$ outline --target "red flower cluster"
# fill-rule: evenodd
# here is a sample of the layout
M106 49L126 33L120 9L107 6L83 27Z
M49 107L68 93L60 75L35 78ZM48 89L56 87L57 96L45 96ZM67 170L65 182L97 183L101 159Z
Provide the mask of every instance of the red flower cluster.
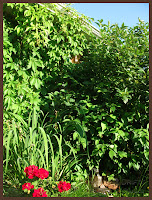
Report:
M46 170L42 168L41 168L37 170L35 174L38 178L44 179L48 177L49 176L49 172Z
M30 166L25 168L24 172L25 172L29 179L33 179L35 177L39 177L37 178L43 179L47 178L49 176L49 172L46 170L42 168L38 169L38 167L34 165L30 165ZM71 189L71 184L69 183L64 182L66 181L60 181L58 185L58 188L60 193L64 191L69 191L67 190ZM34 197L48 197L46 193L42 187L39 188L34 190L34 193L31 195ZM26 192L30 193L30 189L33 189L34 187L35 186L30 183L24 183L22 186L22 190L25 190L25 192ZM25 189L29 190L27 191Z
M69 183L65 183L67 182L60 181L58 185L58 188L60 193L64 191L66 191L70 189L71 189L71 184Z
M35 186L30 183L24 183L22 186L22 190L27 189L29 190L35 188L33 187Z
M35 192L31 195L34 197L47 197L46 191L44 191L44 189L40 187L41 188L39 188L36 190L33 191Z
M26 173L26 177L27 175L29 179L34 179L32 178L37 177L43 179L47 178L49 176L49 172L46 170L42 168L38 169L38 167L34 165L30 165L30 166L25 168L24 172Z
M30 166L25 168L24 172L26 173L26 177L27 175L29 179L33 179L36 175L35 176L36 171L37 173L38 167L34 165L30 165Z
M38 167L34 165L30 165L30 166L25 168L24 172L26 173L26 177L27 175L29 179L34 179L32 178L37 177L43 179L47 178L49 176L49 172L46 170L42 168L38 169ZM44 191L44 189L40 187L41 188L39 188L36 190L34 190L33 197L47 197L46 191ZM33 187L35 186L30 183L24 183L22 186L22 190L28 189L28 193L28 195L30 191L29 190L35 188Z

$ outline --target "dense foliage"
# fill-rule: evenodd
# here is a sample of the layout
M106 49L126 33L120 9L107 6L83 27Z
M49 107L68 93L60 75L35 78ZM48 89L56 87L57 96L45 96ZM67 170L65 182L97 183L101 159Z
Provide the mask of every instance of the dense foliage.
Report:
M11 142L10 138L5 131L8 129L7 123L13 118L22 121L27 121L29 114L34 108L38 111L42 110L48 116L45 118L47 138L44 141L49 143L48 152L47 156L53 156L53 151L50 151L51 145L50 140L54 144L58 144L56 138L52 136L55 132L58 139L62 136L63 140L62 153L66 156L72 152L77 158L81 160L81 165L77 169L81 166L83 171L90 170L94 167L98 168L100 166L101 173L128 176L131 172L141 173L147 168L149 161L148 107L149 51L149 25L139 19L139 23L133 28L129 28L123 24L120 28L118 25L103 24L101 20L97 22L99 26L101 37L97 38L86 28L84 21L90 21L86 16L80 16L74 10L72 14L68 5L63 12L58 10L53 3L50 7L54 12L38 4L27 4L15 3L13 4L4 4L4 12L3 53L4 57L3 61L4 101L4 138L6 138L4 145L4 158L6 159L5 152L7 152L7 138ZM32 164L26 153L35 156L29 151L24 140L22 147L24 154L25 163ZM83 55L80 64L72 64L69 60L72 55ZM37 147L46 155L47 149L43 148L43 144L36 143ZM46 167L51 168L51 159L48 161L46 156ZM27 137L32 144L33 140L30 140L31 135L27 133L21 137ZM16 149L16 159L23 154ZM36 132L42 135L42 139L45 135L42 129ZM58 150L58 145L54 145L54 151ZM41 114L41 122L45 116ZM45 162L41 162L43 167ZM16 144L20 144L19 140Z

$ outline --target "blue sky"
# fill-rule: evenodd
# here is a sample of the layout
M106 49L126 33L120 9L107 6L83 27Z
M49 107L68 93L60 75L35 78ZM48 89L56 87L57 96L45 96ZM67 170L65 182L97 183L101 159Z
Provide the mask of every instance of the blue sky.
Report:
M95 19L95 21L102 19L104 24L108 24L108 21L110 21L110 24L114 24L116 23L121 26L122 23L124 22L125 25L131 27L136 26L136 25L138 22L138 17L146 22L149 22L149 3L73 3L72 7L76 9L78 12ZM98 24L97 26L94 22L93 24L94 26L98 28Z

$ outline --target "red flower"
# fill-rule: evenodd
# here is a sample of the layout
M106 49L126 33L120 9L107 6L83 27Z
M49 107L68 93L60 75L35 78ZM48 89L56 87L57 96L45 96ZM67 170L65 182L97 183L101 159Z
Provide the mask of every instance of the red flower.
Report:
M37 170L35 174L38 178L44 179L48 177L49 176L49 172L46 170L42 168L41 168Z
M35 175L38 170L38 167L34 165L30 165L30 166L25 168L24 172L26 173L26 177L27 175L29 179L33 179L33 177L37 176Z
M37 188L39 189L33 191L35 192L31 195L34 197L47 197L46 190L45 192L43 188Z
M58 188L60 193L64 191L66 191L70 189L71 189L71 184L69 183L64 182L60 181L58 185Z
M27 189L29 190L34 188L34 185L31 185L31 183L24 183L22 186L22 190Z

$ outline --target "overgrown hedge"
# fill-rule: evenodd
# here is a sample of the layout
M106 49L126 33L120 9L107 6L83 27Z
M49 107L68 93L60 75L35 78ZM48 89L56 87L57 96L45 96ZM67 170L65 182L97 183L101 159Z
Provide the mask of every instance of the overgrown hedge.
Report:
M83 16L79 17L78 13L69 14L70 7L66 7L65 12L59 12L54 4L49 5L54 12L52 12L38 4L13 3L4 4L4 10L3 53L4 57L3 61L4 101L4 123L12 114L16 114L26 119L29 112L35 107L47 114L47 124L53 124L56 129L59 129L58 124L60 124L64 132L62 132L65 142L74 147L75 152L82 161L82 165L89 170L100 165L101 172L128 175L135 170L141 172L147 168L149 161L148 106L149 54L149 25L139 19L139 23L131 29L123 24L120 28L117 24L111 25L103 24L102 20L97 21L101 34L101 38L97 38L83 25L82 20L89 21L87 17ZM83 55L80 64L73 64L69 62L71 55Z

